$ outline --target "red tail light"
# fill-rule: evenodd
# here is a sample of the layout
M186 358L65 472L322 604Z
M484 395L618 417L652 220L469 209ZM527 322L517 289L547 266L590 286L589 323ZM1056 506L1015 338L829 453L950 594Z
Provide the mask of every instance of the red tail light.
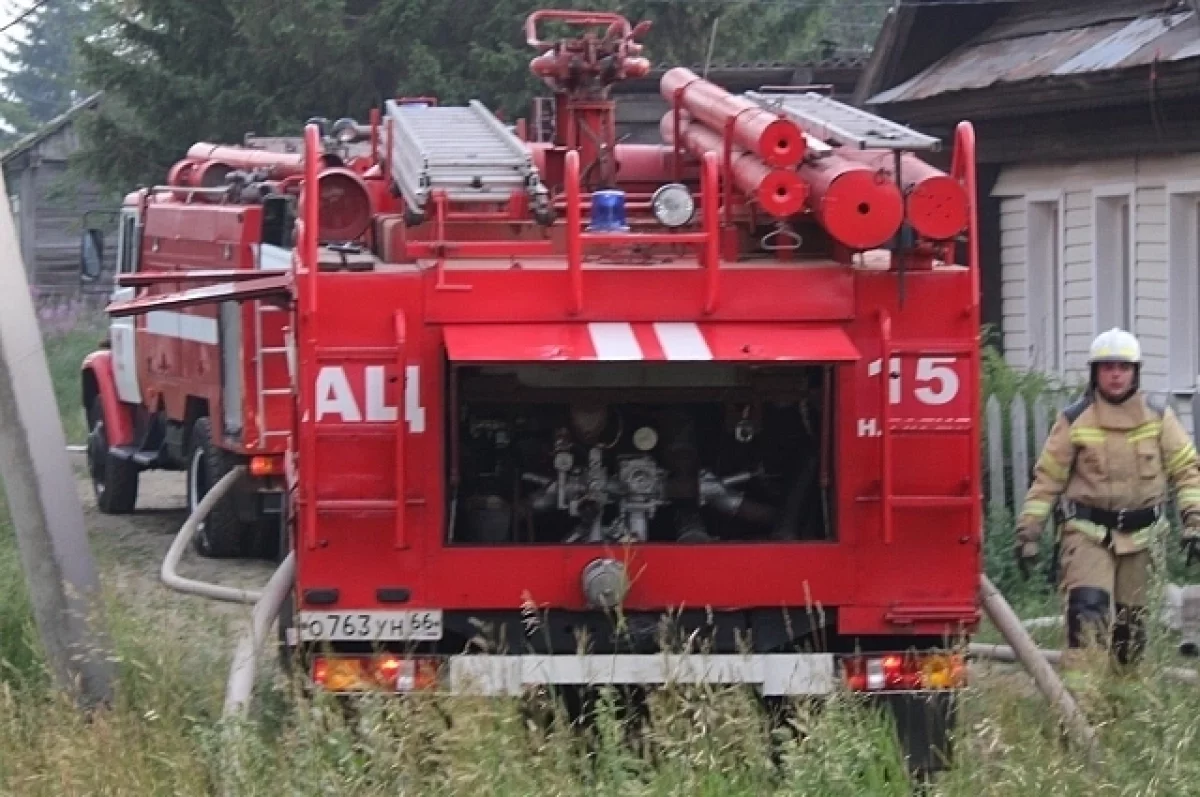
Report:
M967 670L962 656L958 654L893 654L847 657L842 662L844 679L850 690L870 692L884 691L961 688L967 684Z
M317 686L332 692L362 691L376 689L399 692L421 691L436 688L439 674L439 659L427 657L408 657L392 654L382 654L373 656L318 656L313 659L311 670L312 681Z

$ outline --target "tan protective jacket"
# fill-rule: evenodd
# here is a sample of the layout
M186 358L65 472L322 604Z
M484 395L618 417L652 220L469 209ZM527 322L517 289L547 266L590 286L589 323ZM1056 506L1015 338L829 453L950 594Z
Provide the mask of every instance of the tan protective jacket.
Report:
M1141 391L1120 405L1111 404L1098 394L1084 397L1060 414L1037 461L1033 480L1018 520L1018 539L1022 542L1036 541L1056 501L1061 495L1065 500L1111 511L1139 509L1166 503L1169 488L1175 488L1178 510L1189 527L1200 525L1200 471L1194 444L1170 406L1160 410L1150 405ZM1166 513L1152 526L1132 532L1111 532L1116 553L1128 553L1143 549L1168 525ZM1102 542L1110 530L1078 517L1066 520L1064 530L1077 531Z

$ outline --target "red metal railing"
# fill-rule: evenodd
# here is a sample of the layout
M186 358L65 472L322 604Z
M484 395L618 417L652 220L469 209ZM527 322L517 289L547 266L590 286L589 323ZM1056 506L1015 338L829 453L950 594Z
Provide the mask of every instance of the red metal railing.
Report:
M974 334L980 334L981 320L981 281L979 258L975 131L971 122L963 121L956 127L954 152L952 157L951 177L962 182L967 195L968 211L967 262L970 275L970 303L968 309L970 327ZM981 446L981 359L980 344L977 339L971 347L971 381L970 404L971 417L970 450L973 454L970 476L972 490L980 493L972 495L971 532L983 536L983 522L981 486L982 477Z
M404 311L397 311L395 315L395 329L396 351L395 365L397 369L398 395L398 428L395 438L395 489L396 501L395 512L394 545L395 549L404 549L408 547L406 528L407 493L406 486L406 439L408 431L406 414L407 406L407 374L406 343L407 339L406 318Z
M569 310L572 315L581 314L584 301L583 274L583 248L585 243L604 245L674 244L696 246L699 250L699 261L706 274L705 314L713 312L716 306L719 292L720 231L719 172L718 159L715 153L706 153L702 159L700 200L702 217L701 231L688 233L665 232L661 233L632 232L626 233L589 233L582 230L582 205L579 174L580 169L578 151L570 150L565 157L564 179L566 192L566 253L569 289Z
M297 421L302 467L311 469L316 460L316 436L315 423L317 355L318 261L319 197L318 177L321 148L319 128L311 123L305 127L305 177L302 193L303 210L301 219L297 220L297 239L300 243L297 282L300 318L298 334L295 338L299 347L298 378L300 382L300 410ZM307 549L315 549L317 542L317 509L313 478L301 478L299 498L304 506L304 541Z

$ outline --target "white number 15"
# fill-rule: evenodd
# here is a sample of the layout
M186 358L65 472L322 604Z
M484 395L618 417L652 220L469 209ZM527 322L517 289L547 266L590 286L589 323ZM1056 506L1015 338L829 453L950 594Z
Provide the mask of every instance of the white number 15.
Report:
M920 386L914 388L914 395L921 403L934 406L947 404L957 396L960 386L960 380L952 366L957 360L953 357L926 357L918 359L915 377ZM899 404L901 400L900 358L892 357L890 363L890 370L898 376L889 380L889 400L891 404ZM880 375L882 362L879 358L868 364L868 376Z

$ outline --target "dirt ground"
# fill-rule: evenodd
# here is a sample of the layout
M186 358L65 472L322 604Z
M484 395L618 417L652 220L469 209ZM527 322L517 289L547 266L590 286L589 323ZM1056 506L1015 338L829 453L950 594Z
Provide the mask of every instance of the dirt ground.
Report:
M195 642L198 635L212 635L214 643L232 652L236 633L248 622L251 607L179 593L162 584L159 571L173 540L187 517L184 473L153 471L141 473L135 513L124 516L104 515L97 510L91 485L85 473L83 454L73 453L78 488L89 530L90 539L104 585L117 604L139 620L151 621L166 634ZM262 588L275 566L263 560L217 560L201 558L189 545L178 568L181 576L241 588Z

